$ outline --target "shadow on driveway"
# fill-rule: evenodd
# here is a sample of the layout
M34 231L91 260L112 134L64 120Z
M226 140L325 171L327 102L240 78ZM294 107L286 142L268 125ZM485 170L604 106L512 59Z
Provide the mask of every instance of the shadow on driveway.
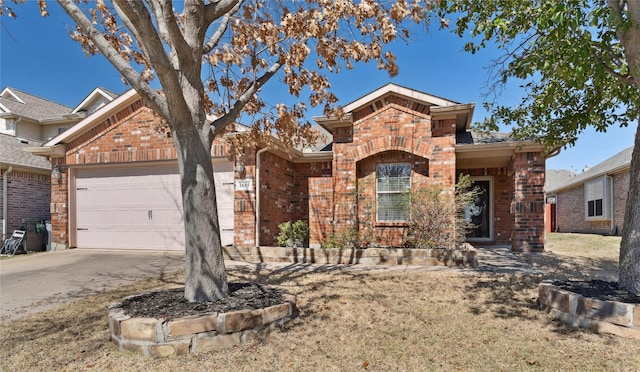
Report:
M105 251L73 249L69 250L32 254L0 261L0 321L16 319L29 314L42 311L50 308L143 279L148 278L162 279L179 270L184 268L184 252L134 251Z

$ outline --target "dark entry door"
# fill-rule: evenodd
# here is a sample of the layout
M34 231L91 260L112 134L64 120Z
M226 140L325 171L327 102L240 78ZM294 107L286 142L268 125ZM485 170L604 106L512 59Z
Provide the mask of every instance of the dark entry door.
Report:
M475 227L467 234L467 238L474 239L492 239L491 209L491 196L490 198L491 185L489 180L474 180L474 186L480 188L480 193L475 203L468 207L467 218L469 218Z

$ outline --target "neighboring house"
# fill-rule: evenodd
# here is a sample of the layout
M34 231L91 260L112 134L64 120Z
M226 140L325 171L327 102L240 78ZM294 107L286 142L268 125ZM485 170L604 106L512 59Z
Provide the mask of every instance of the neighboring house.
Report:
M71 127L89 113L113 99L115 94L98 87L75 108L68 107L24 92L14 88L6 87L0 93L0 172L3 181L1 206L2 214L2 239L7 238L15 229L27 228L28 250L38 250L42 248L43 235L36 233L36 223L50 218L49 210L50 206L51 184L50 178L52 169L51 164L47 159L25 152L26 148L42 145L44 141L59 134Z
M552 225L551 231L590 233L621 235L630 178L630 164L633 147L630 147L595 166L556 184L548 185L546 190L547 200L547 218Z
M2 198L0 202L0 208L2 212L2 238L4 239L10 236L14 230L27 228L27 249L31 251L41 250L44 236L36 233L35 226L37 222L49 219L49 206L51 186L50 180L51 164L47 159L27 153L23 150L30 146L39 146L42 142L17 138L17 137L5 134L0 134L0 173L2 177Z
M477 227L468 239L482 245L508 245L518 251L542 251L544 247L544 192L545 158L540 145L532 142L515 142L506 134L481 135L469 130L475 104L463 104L392 84L388 84L345 106L343 119L320 117L315 121L331 134L333 142L321 150L286 149L282 146L244 148L244 159L229 160L230 147L225 138L214 141L212 154L223 245L235 245L239 247L276 245L279 223L304 219L310 226L310 246L318 247L336 230L368 228L379 237L382 246L402 246L406 233L408 213L396 203L412 190L431 185L451 192L460 172L470 174L485 193L474 210ZM61 177L52 181L52 217L54 242L64 247L136 249L184 249L181 200L176 155L171 139L155 130L160 120L132 89L103 107L71 129L54 138L35 151L50 158Z
M32 95L10 87L5 87L0 94L0 133L30 140L46 141L58 135L78 122L88 114L114 99L118 95L103 88L96 88L75 108L68 107L37 96Z
M550 190L563 183L567 182L571 177L575 177L576 173L572 171L561 169L563 170L551 170L547 169L545 177L545 190ZM545 211L545 232L555 232L557 229L556 222L557 222L556 218L555 197L550 195L546 200Z

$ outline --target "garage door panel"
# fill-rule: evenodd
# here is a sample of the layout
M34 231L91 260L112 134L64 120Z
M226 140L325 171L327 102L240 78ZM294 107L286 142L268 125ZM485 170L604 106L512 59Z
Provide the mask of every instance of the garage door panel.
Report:
M220 227L221 241L223 246L232 245L234 241L234 174L233 163L229 162L213 162L214 174L214 179L216 190L218 217Z
M78 169L76 179L76 217L77 227L76 242L79 247L91 248L150 249L184 250L184 228L180 182L177 165L164 165L141 168L122 168ZM214 173L223 245L233 244L233 164L229 162L214 163Z

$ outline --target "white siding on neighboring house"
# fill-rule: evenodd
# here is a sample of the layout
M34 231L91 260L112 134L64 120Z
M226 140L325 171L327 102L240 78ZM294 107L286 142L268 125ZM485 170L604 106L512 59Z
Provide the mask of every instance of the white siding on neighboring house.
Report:
M56 136L61 133L65 130L69 128L72 124L67 124L65 125L47 125L43 127L43 136L42 141L46 141Z
M41 141L42 139L42 129L40 125L34 123L23 121L17 122L16 136L21 138L30 139Z
M86 108L87 113L89 114L94 112L98 109L106 104L110 101L103 97L99 98L101 99L97 99L91 102Z

